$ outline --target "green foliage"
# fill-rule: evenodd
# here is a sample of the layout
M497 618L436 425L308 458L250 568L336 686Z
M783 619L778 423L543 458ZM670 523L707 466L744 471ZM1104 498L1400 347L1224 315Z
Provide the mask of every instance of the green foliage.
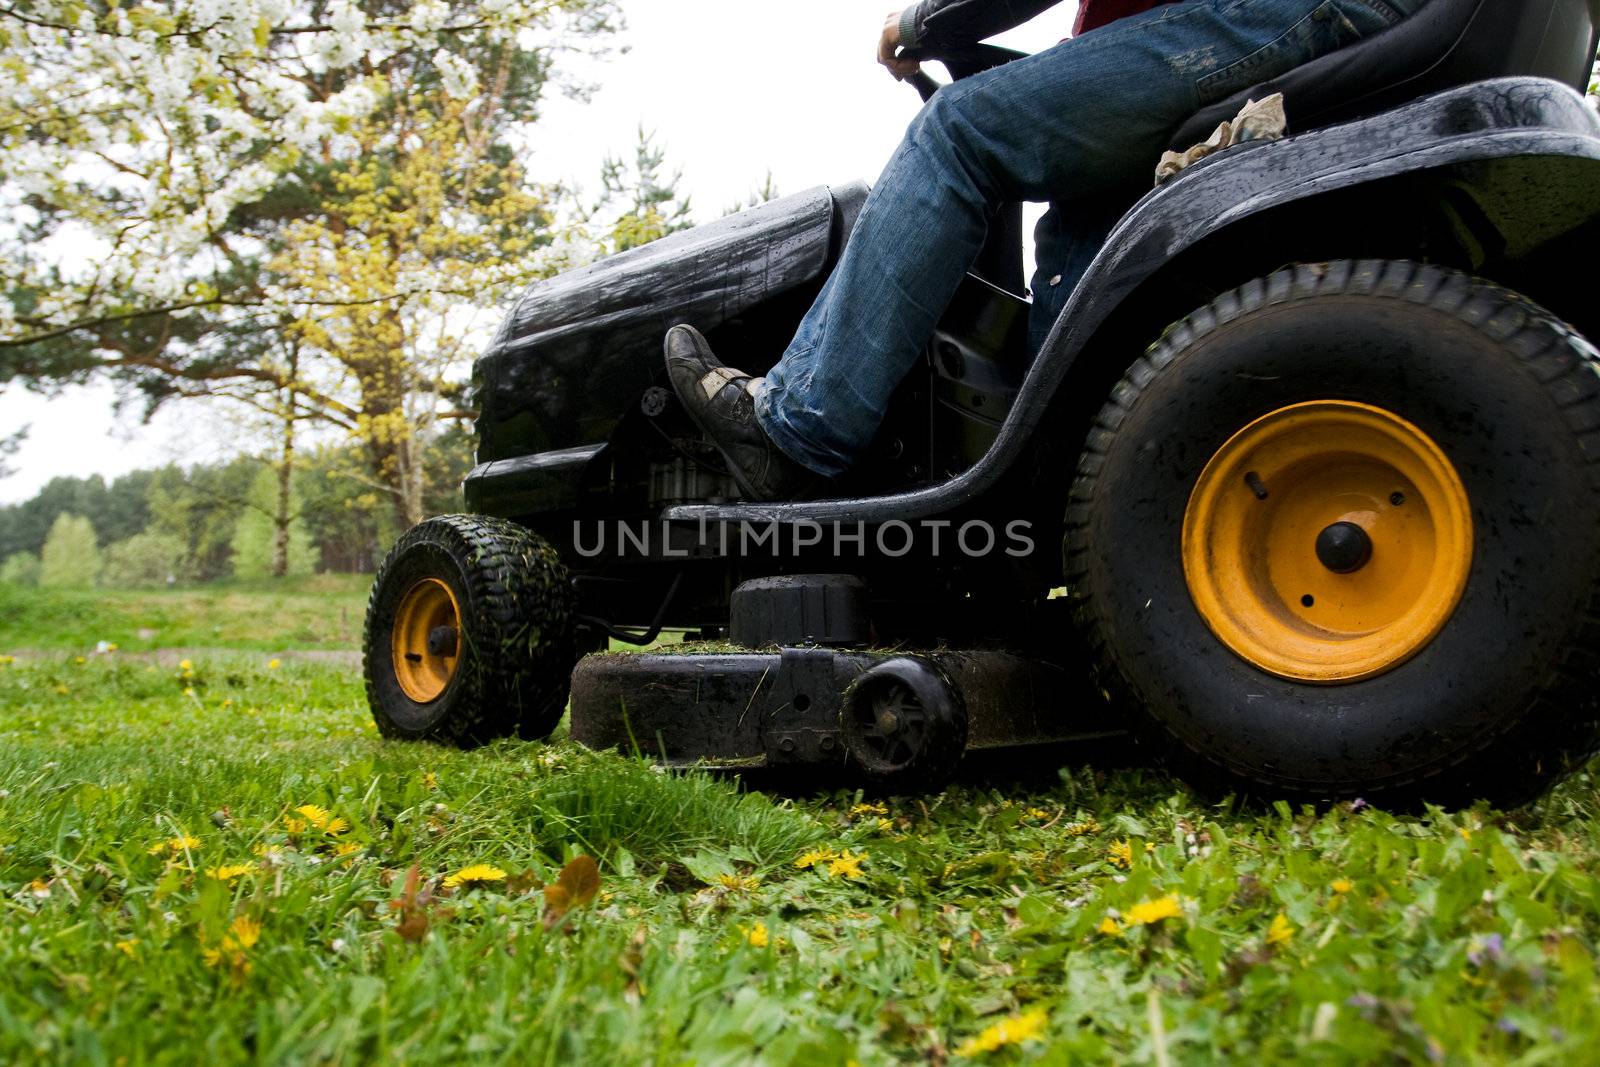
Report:
M8 462L13 455L17 452L26 438L29 428L25 426L8 434L0 435L0 480L15 474L15 470Z
M111 587L133 588L161 586L176 580L186 554L186 545L170 534L146 531L106 547L101 573L101 584Z
M371 579L367 576L321 575L294 579L214 583L196 587L77 590L21 587L0 581L0 653L21 649L88 650L105 640L130 651L168 648L205 648L272 650L288 646L321 651L358 648Z
M101 559L93 527L87 518L63 512L56 518L44 543L40 559L39 584L50 587L79 588L94 586L101 567Z
M11 1062L179 1062L203 1048L207 1062L843 1063L1584 1063L1600 1039L1596 944L1600 934L1600 807L1592 775L1579 775L1530 811L1396 814L1345 805L1323 812L1205 805L1157 774L1079 770L956 786L939 797L874 803L844 792L786 802L704 774L660 774L648 764L571 745L504 742L470 753L376 738L354 669L264 653L130 655L126 652L41 657L0 668L0 879L10 904L0 916L0 1055ZM600 897L547 930L542 886L579 853L600 859ZM407 870L429 891L427 928L412 942L396 933ZM481 863L506 873L473 889L445 889L444 876Z
M260 470L251 486L244 509L236 522L231 542L233 576L242 579L259 579L273 576L275 545L278 534L277 519L278 472L265 466ZM314 550L301 511L300 495L294 491L300 479L296 476L292 481L288 536L287 576L301 576L314 573Z
M0 566L0 584L9 584L19 586L33 586L38 584L40 573L40 562L37 556L30 552L19 551L9 554Z
M240 457L222 464L195 466L186 471L172 465L154 473L149 485L148 505L151 519L149 530L177 539L186 549L178 576L180 581L210 581L230 575L230 554L235 529L260 466L252 459Z
M667 151L654 143L654 135L639 127L632 164L617 157L607 157L602 167L602 198L595 210L596 215L609 216L609 234L603 244L604 250L613 253L641 246L693 225L689 198L680 194L681 171L666 176L663 172Z
M19 551L40 553L51 526L60 514L69 513L88 517L93 524L99 543L106 544L125 539L143 530L149 521L145 492L155 472L141 471L120 477L107 484L99 474L82 478L60 477L52 479L32 498L20 504L0 506L0 557Z

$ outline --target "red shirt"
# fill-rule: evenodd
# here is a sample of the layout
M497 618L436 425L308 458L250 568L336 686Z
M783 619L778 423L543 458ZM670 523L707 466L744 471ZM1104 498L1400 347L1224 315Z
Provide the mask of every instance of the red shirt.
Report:
M1145 11L1173 0L1082 0L1074 30L1074 35L1084 33L1119 19Z

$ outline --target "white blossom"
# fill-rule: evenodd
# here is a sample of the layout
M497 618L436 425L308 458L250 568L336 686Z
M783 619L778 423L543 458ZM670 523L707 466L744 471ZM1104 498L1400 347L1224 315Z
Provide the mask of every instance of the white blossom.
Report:
M456 99L465 99L475 94L478 82L476 71L470 63L444 49L440 49L433 55L433 60L440 73L443 85L447 94Z

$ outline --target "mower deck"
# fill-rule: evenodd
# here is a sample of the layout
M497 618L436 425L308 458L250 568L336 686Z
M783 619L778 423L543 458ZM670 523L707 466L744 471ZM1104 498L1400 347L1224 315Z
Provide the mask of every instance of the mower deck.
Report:
M1094 706L1063 707L1062 696L1077 689L1060 668L997 650L912 652L798 647L753 652L719 644L687 645L675 652L599 653L584 657L572 675L572 738L591 748L637 750L674 767L748 768L844 765L853 745L852 723L877 724L854 683L870 669L926 674L936 687L942 682L956 707L964 710L967 737L958 751L945 754L953 761L968 752L1101 737L1121 732Z

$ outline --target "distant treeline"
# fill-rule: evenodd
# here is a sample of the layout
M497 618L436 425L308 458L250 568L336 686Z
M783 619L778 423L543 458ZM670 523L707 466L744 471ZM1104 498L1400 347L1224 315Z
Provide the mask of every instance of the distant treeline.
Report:
M100 476L53 478L32 500L0 507L0 581L25 584L139 586L270 576L278 521L279 470L266 459L243 456L219 463L136 471L108 482ZM292 476L292 503L288 526L288 574L371 572L399 532L386 488L373 482L358 445L300 452ZM472 443L467 433L451 429L429 443L438 475L424 490L429 515L460 510L459 481L470 466Z

